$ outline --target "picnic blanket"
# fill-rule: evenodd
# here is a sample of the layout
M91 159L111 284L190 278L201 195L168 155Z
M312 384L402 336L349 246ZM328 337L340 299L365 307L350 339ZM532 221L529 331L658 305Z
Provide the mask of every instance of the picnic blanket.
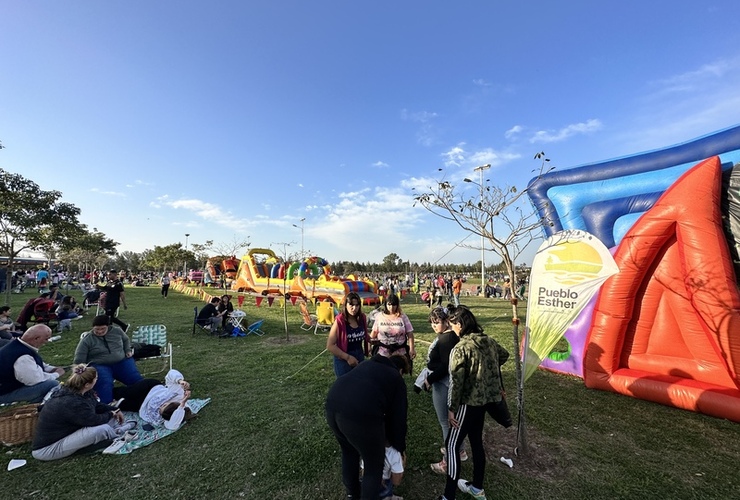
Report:
M135 450L146 446L179 430L169 430L162 426L156 427L150 431L143 430L143 426L147 423L140 418L138 412L132 412L124 411L125 421L133 420L137 422L136 431L138 435L136 439L126 443L125 445L113 454L128 454ZM193 414L197 414L201 409L212 400L208 398L206 399L189 399L188 404ZM184 427L184 424L179 427Z

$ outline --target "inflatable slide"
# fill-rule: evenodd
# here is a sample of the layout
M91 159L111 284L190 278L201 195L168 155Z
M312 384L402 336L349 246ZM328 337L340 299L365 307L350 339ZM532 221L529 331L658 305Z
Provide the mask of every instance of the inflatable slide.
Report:
M219 284L222 278L228 287L235 278L240 261L233 256L227 258L215 257L209 258L205 265L206 271L204 278L206 284L213 283Z
M235 278L231 284L231 289L238 292L246 292L264 295L291 295L305 298L322 300L328 298L338 303L350 292L357 292L365 304L374 304L380 301L373 282L362 280L357 280L352 277L342 278L332 275L328 262L320 257L310 257L301 262L285 262L271 250L257 248L249 251L241 260Z
M740 422L740 292L738 283L740 227L740 125L665 149L550 173L530 181L529 196L545 222L546 236L573 229L586 230L611 249L620 272L606 280L598 294L564 334L569 346L568 353L555 353L541 365L548 369L582 376L587 386Z

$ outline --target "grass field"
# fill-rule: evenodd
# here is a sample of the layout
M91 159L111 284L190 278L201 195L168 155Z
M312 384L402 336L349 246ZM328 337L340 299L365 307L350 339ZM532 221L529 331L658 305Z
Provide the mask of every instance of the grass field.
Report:
M213 398L200 415L175 434L152 445L123 456L94 455L76 456L48 464L32 460L29 445L6 448L0 476L0 498L67 499L93 498L120 499L344 499L338 448L322 416L325 395L334 378L330 356L324 352L326 336L302 331L298 306L288 305L288 339L279 305L257 307L249 296L244 307L250 321L264 317L266 336L218 339L191 333L193 307L203 305L197 299L173 291L165 301L156 287L126 288L129 308L120 318L135 325L164 323L174 347L174 365L192 382L194 398ZM515 428L504 430L489 420L485 433L488 455L485 489L489 498L564 499L675 499L740 498L740 425L731 422L608 393L586 389L581 380L540 371L529 379L525 390L531 454L526 457L514 458ZM429 463L440 460L441 437L429 394L416 394L409 389L408 470L398 493L408 500L429 500L441 494L445 479L430 472ZM469 298L463 302L471 306L487 331L508 349L512 349L510 307L502 301ZM69 365L79 334L88 328L91 317L74 323L75 330L40 351L47 363ZM426 320L428 310L411 296L401 304L415 326L421 361L433 336ZM11 296L15 315L35 291L27 290L25 294ZM510 362L503 366L506 386L514 388L514 365ZM13 458L28 459L27 466L8 472L5 466ZM501 455L515 460L513 470L498 462ZM468 461L462 475L467 478L473 469ZM413 370L418 373L423 362L417 362Z

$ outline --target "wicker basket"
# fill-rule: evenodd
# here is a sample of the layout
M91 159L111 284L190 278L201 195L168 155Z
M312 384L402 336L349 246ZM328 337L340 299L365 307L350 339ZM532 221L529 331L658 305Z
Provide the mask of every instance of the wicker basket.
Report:
M33 434L38 418L38 404L29 404L13 407L0 413L0 440L4 445L9 446L25 443L32 440Z

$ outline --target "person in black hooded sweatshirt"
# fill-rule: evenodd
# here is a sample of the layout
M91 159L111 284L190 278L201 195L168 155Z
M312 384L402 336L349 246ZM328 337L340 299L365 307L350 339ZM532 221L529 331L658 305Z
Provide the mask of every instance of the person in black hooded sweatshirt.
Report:
M409 372L408 362L404 356L386 357L377 355L361 363L347 374L338 378L329 390L325 408L327 421L340 446L342 454L342 479L349 499L378 499L380 494L386 443L405 455L406 447L407 421L407 390L402 375ZM360 459L364 460L364 475L361 483L359 479Z

